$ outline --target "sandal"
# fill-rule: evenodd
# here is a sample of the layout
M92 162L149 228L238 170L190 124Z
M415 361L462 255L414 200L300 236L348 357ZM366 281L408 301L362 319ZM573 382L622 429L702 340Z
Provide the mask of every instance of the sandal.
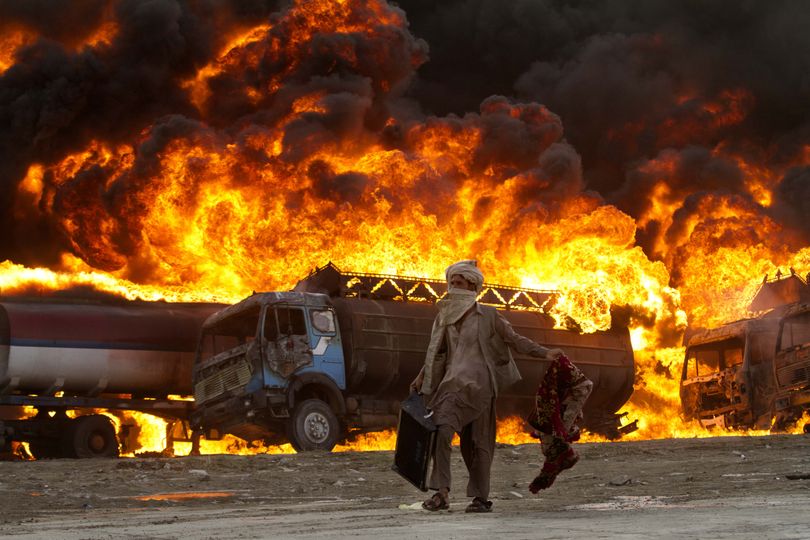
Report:
M449 509L449 503L439 492L435 492L433 496L422 503L422 508L431 511L437 511L442 510Z
M466 507L465 512L470 513L487 513L492 511L492 501L488 501L483 499L479 497L475 497L471 503Z

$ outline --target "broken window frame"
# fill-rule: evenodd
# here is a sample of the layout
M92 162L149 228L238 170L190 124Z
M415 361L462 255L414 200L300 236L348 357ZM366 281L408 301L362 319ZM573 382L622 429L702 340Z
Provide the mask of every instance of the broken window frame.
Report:
M266 341L271 342L276 341L283 336L300 335L308 337L308 329L306 323L306 316L304 308L300 306L294 306L287 304L273 304L266 307L264 315L262 319L262 336ZM281 327L281 322L279 314L281 310L287 311L287 329L282 332ZM271 316L275 327L275 335L270 339L267 334L267 323ZM300 319L295 322L295 327L293 327L293 322L290 317L291 312L300 313ZM296 332L296 330L303 330L303 332ZM298 318L297 314L294 318Z
M333 309L326 307L322 308L312 308L309 310L310 322L314 332L319 335L329 336L333 336L337 334L337 330L336 315ZM316 317L322 314L327 314L329 319L329 327L326 329L322 329L316 321Z
M222 320L217 325L202 332L201 339L201 349L203 358L210 358L222 353L251 342L255 339L259 331L259 324L261 321L261 312L260 308L256 307L242 311ZM255 326L251 335L247 330L251 326L248 324L244 325L244 333L224 332L223 329L234 329L228 326L233 325L233 321L240 319L246 319L255 316Z
M793 349L810 344L810 312L801 314L785 319L782 323L782 327L780 333L779 350L784 351Z
M744 365L745 357L745 345L740 339L735 338L697 345L690 347L686 359L686 365L684 371L684 379L688 380L718 374L728 369ZM716 364L716 368L705 372L706 362L698 361L698 354L710 351L717 354ZM728 360L735 357L739 360L732 363ZM739 351L739 355L728 354L732 351Z

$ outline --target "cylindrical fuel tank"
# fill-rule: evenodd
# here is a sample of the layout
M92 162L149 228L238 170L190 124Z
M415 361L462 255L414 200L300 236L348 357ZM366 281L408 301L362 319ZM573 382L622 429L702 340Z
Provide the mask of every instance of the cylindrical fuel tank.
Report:
M51 394L60 390L70 395L97 395L103 393L135 394L141 396L160 396L191 393L191 371L200 329L205 318L225 306L218 304L176 304L160 302L127 302L112 304L91 304L42 301L4 301L0 305L0 389L3 393L34 394Z
M562 349L575 365L579 367L593 383L593 390L585 405L586 422L617 412L625 404L632 394L634 381L634 358L628 328L618 328L586 334L564 329L553 329L554 321L549 317L540 313L524 311L503 311L504 316L518 333L546 347ZM534 397L538 385L544 375L549 364L547 360L513 353L523 379L504 393L502 403L523 410L522 400L527 396Z
M333 298L340 325L347 368L347 379L350 392L363 395L391 397L406 396L409 385L423 365L433 321L437 312L435 305L427 303L409 303L351 298ZM596 417L613 414L623 406L633 392L634 372L633 353L628 330L623 328L589 334L583 334L554 328L554 320L542 313L525 311L500 311L517 332L546 347L563 349L567 355L595 384L584 411ZM512 351L523 379L500 396L502 412L524 412L548 366L548 360L517 354Z

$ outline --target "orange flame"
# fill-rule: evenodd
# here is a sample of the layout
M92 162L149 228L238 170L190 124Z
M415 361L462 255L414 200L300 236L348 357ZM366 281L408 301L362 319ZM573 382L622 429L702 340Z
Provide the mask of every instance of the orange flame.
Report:
M34 32L23 29L17 29L9 28L4 30L0 36L0 76L10 67L15 64L15 55L20 49L33 42L37 37Z
M398 67L374 72L363 61L385 54L384 45L400 43L407 24L401 11L381 2L320 2L300 0L276 20L223 38L218 56L183 83L201 119L183 121L179 136L161 137L171 118L117 145L98 140L54 163L33 163L18 188L15 213L50 216L68 241L70 250L55 268L27 268L9 261L0 263L0 290L3 294L86 285L129 298L234 302L255 290L286 290L315 266L330 261L351 271L439 277L448 263L461 258L477 258L489 281L561 291L553 315L561 326L572 320L586 333L610 327L613 308L627 309L640 381L627 410L641 421L634 438L696 436L698 430L679 421L677 387L683 350L675 346L687 324L709 326L742 316L762 275L783 267L810 268L810 248L796 249L781 241L787 233L762 211L773 203L775 182L784 172L746 161L719 144L714 153L737 164L750 198L718 194L706 195L687 208L678 185L677 152L664 151L637 169L654 178L649 206L635 219L586 190L578 156L563 139L562 121L545 107L496 97L486 100L477 114L415 119L380 106L381 98L402 89L426 56L418 47L398 49ZM707 101L684 95L676 105L690 113L660 124L657 137L676 147L688 144L696 132L719 132L744 120L754 102L744 89L727 89ZM291 78L324 35L331 36L332 71L349 70L359 78L354 93ZM267 113L270 119L219 130L212 118L220 108L212 86L229 77L240 82L228 98ZM11 32L0 38L0 73L13 63L14 53L32 39L28 34ZM203 452L277 451L229 439L224 442L204 441ZM285 60L266 78L243 79L267 58ZM114 41L116 28L108 23L85 42L96 47ZM391 433L365 437L357 448L391 448ZM142 448L158 451L166 429L159 426L140 443ZM649 255L635 243L639 230L654 237ZM522 440L517 426L506 423L501 440ZM520 138L503 140L495 124L519 130ZM646 128L636 124L615 129L617 139ZM367 38L381 50L358 49L356 35ZM351 114L338 114L334 101L351 100ZM145 415L133 414L140 426L152 423ZM531 140L525 155L513 147ZM810 149L798 158L810 163Z

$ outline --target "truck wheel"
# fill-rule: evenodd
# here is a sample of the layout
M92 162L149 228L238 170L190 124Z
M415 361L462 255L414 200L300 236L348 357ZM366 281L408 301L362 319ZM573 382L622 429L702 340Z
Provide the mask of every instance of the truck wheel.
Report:
M296 451L326 450L331 451L339 437L339 422L328 404L318 399L307 399L296 405L287 425L287 432L288 438Z
M82 458L110 458L119 456L119 447L114 426L110 420L104 415L86 415L73 420L71 427L66 434L65 446L71 457Z

